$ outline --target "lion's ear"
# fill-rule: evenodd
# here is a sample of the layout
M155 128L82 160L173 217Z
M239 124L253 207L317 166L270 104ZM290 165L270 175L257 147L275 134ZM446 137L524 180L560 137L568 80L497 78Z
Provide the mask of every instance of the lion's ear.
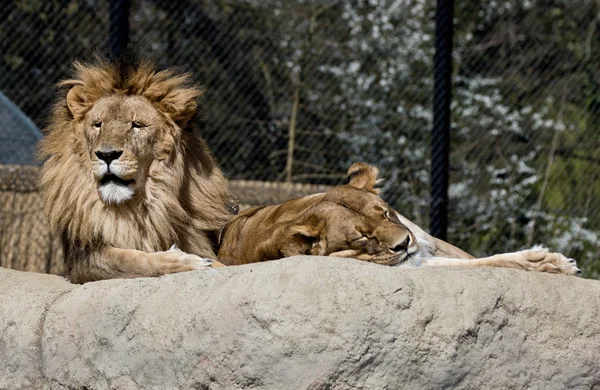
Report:
M166 114L176 123L184 128L195 114L198 108L197 99L203 94L202 90L195 88L179 88L171 91L160 100L160 109Z
M67 105L69 110L74 117L78 119L84 116L86 112L90 109L91 105L90 101L87 96L84 87L80 85L74 85L68 92L66 98Z
M374 187L382 180L378 176L380 170L374 166L361 162L352 164L348 171L348 184L353 187L359 189L370 192L378 195L380 190Z

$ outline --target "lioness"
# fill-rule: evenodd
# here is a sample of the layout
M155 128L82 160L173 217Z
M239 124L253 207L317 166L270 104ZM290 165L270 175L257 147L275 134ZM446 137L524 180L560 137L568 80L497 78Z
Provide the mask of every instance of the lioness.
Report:
M218 231L232 216L227 207L230 200L227 184L205 143L192 129L202 90L193 84L190 76L173 70L158 71L152 62L126 60L111 62L99 59L94 63L76 63L73 77L58 84L63 90L53 111L51 122L39 147L40 157L46 160L42 170L41 188L50 225L61 239L65 256L65 274L74 284L103 279L154 276L203 268L213 265ZM174 243L182 250L168 250Z
M462 250L429 235L416 225L392 209L379 196L375 186L378 181L378 169L362 162L351 165L348 174L348 184L337 187L327 192L294 199L279 205L252 208L244 211L229 223L221 233L218 260L227 265L233 265L257 262L304 254L353 258L384 265L413 267L428 266L484 266L505 267L571 275L580 273L575 261L557 253L551 253L542 248L537 248L476 259Z

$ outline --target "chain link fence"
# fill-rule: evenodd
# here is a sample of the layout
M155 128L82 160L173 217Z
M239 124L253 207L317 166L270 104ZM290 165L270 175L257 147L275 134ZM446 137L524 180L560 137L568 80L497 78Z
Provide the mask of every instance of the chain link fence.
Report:
M296 1L287 0L132 0L129 9L129 38L134 46L157 54L162 66L184 66L206 87L206 119L201 130L229 178L239 180L285 181L332 185L342 183L350 163L361 160L379 165L384 177L384 198L402 213L424 227L429 227L431 139L434 71L435 1L416 0ZM597 1L465 0L455 5L450 163L449 241L477 255L511 251L540 243L578 259L587 277L600 277L600 182L598 178L600 159L600 60ZM54 84L67 75L73 58L91 58L95 51L108 48L109 3L101 0L12 1L0 10L0 90L42 129L55 92Z

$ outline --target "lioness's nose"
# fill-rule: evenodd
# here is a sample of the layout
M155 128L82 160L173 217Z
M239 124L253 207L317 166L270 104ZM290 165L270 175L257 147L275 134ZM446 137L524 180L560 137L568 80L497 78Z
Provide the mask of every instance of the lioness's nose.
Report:
M114 150L110 151L96 151L95 153L98 158L106 162L107 166L108 164L109 166L112 161L117 159L121 156L123 152L121 151Z
M391 247L392 251L393 251L397 253L401 252L406 251L410 244L410 237L411 236L407 235L406 239L392 248Z

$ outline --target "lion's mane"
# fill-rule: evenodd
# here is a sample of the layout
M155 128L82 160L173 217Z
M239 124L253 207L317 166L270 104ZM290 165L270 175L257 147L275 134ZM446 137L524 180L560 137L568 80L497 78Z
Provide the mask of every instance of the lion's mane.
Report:
M152 252L166 250L175 242L183 251L206 257L214 257L216 232L232 217L226 207L230 199L226 183L206 144L192 129L196 120L197 100L202 94L202 90L192 84L190 75L172 70L158 71L152 62L114 62L98 59L92 63L75 63L73 77L58 84L63 90L52 111L50 121L38 150L40 158L46 159L41 176L41 188L45 202L45 210L53 231L60 235L65 251L65 271L67 276L85 252L106 246ZM154 160L151 165L144 194L141 198L118 205L107 205L99 199L97 185L86 161L90 159L90 152L86 146L80 120L99 99L114 94L137 95L144 96L167 119L166 123L179 127L178 136L173 138L166 129L159 132L161 147L165 154L164 159ZM81 110L75 112L67 106L67 90L74 90Z

